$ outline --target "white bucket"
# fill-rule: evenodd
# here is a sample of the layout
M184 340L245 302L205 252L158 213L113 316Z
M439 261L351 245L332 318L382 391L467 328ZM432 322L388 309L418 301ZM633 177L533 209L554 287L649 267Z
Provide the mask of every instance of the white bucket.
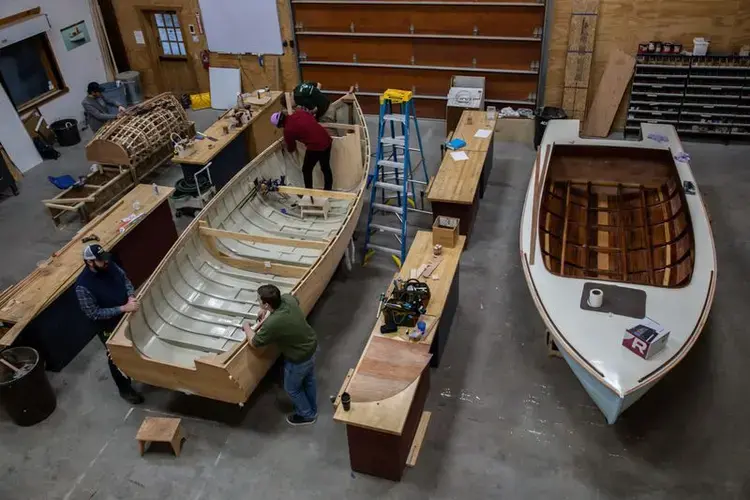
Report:
M693 47L693 56L706 56L710 42L701 37L702 38L694 38L693 41L694 46Z

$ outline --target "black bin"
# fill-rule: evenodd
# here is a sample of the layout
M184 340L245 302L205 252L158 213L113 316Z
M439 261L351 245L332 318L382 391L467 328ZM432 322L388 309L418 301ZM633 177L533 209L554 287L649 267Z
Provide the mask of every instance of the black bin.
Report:
M78 128L78 123L76 119L70 118L61 119L51 123L50 128L54 133L60 146L64 147L78 144L81 140L80 134Z
M560 119L567 119L567 114L563 109L554 107L543 107L542 109L535 112L535 125L534 146L536 150L541 142L549 120Z
M43 362L35 349L28 347L16 347L0 352L0 403L14 422L20 426L31 426L47 418L56 409L56 397L46 375ZM11 364L12 368L5 363Z

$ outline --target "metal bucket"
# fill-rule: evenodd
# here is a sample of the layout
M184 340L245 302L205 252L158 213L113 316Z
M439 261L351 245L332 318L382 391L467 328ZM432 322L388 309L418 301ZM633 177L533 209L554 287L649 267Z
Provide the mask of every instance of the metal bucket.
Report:
M117 81L115 82L108 82L100 84L102 90L102 94L107 98L115 102L120 106L126 107L128 103L125 86L121 82ZM117 112L117 107L112 108L111 106L108 106L110 112L115 113Z
M31 426L47 418L56 409L56 397L44 370L44 364L36 350L29 347L14 347L1 352L0 355L5 363L0 363L0 403L14 422L21 426Z
M122 83L126 90L128 106L129 105L137 104L143 102L143 95L141 90L140 73L136 71L125 71L116 75L116 79Z

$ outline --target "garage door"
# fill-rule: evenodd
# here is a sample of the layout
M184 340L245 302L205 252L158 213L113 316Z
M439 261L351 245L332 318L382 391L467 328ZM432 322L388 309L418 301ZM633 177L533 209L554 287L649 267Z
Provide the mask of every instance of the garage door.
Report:
M447 92L453 75L485 76L486 80L486 102L498 106L535 107L542 55L542 35L545 17L545 4L541 2L503 2L483 0L443 1L367 0L351 1L329 0L291 0L293 12L302 79L322 82L325 90L335 94L354 86L360 94L365 112L377 112L377 94L388 88L412 90L417 98L417 110L420 117L444 118Z

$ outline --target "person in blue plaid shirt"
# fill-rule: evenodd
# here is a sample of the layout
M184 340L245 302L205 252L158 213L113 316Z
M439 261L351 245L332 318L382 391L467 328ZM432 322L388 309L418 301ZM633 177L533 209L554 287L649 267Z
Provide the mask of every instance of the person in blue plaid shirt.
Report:
M132 284L122 269L115 263L110 261L110 255L99 244L92 244L85 247L83 253L85 268L77 279L75 290L81 308L85 315L95 323L98 337L106 347L107 338L114 330L122 317L125 313L137 311L139 307ZM116 366L107 350L108 361L111 374L119 390L120 396L131 404L139 404L143 402L143 396L133 389L130 378L123 374Z

